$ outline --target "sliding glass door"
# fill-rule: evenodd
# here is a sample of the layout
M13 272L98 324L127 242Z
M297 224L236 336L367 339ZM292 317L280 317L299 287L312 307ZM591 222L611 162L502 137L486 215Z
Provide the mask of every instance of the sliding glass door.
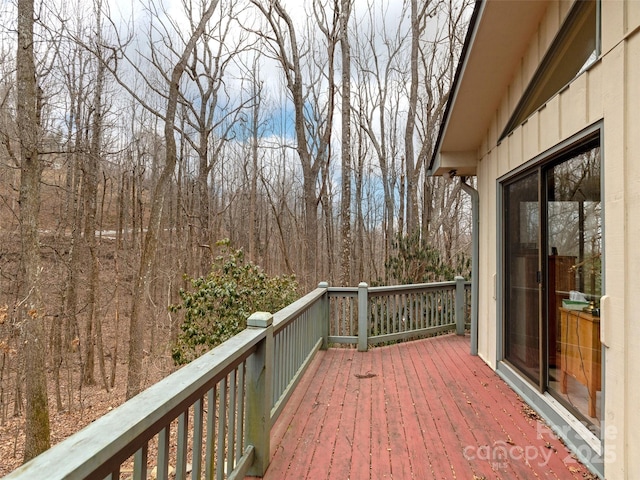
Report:
M540 254L539 242L540 230L539 184L538 173L534 172L507 185L504 190L505 222L505 275L506 299L505 334L505 358L537 384L540 379L541 353L540 336Z
M598 145L588 145L585 149L546 170L546 224L548 252L548 328L549 362L548 387L553 394L577 411L588 422L599 426L601 403L601 356L599 302L602 292L602 213L600 189L600 149Z
M602 215L600 185L601 157L598 136L590 138L520 175L503 183L502 194L503 207L504 317L504 358L542 391L548 391L584 422L599 427L600 423L602 379L599 310L599 300L602 294Z

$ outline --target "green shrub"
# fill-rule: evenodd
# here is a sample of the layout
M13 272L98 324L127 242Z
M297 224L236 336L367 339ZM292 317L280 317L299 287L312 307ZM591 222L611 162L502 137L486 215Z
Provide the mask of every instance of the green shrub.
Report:
M453 280L455 276L460 275L468 279L471 274L471 265L470 258L463 253L456 254L454 258L447 260L443 259L440 251L428 244L417 235L397 237L393 246L397 253L395 256L391 256L385 264L388 275L400 284L427 283Z
M183 311L184 318L177 341L172 350L173 361L178 365L187 363L246 328L246 318L256 311L265 311L273 313L283 308L298 298L298 285L294 276L267 276L259 266L245 260L243 251L231 249L229 239L217 243L222 249L222 254L215 259L211 272L207 276L189 280L192 288L188 291L180 290L181 303L168 307L174 312Z

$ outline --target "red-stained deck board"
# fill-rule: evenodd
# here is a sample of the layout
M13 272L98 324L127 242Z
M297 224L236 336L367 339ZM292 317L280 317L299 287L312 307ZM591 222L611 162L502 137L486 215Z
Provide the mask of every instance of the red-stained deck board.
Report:
M409 460L410 472L411 478L431 478L432 474L429 462L425 460L429 457L429 451L433 445L426 445L422 430L418 420L419 416L415 408L421 401L421 389L416 389L417 384L416 380L417 376L413 366L407 358L408 363L404 361L406 357L400 354L399 349L386 349L389 353L392 360L390 364L394 366L394 370L399 401L401 405L400 411L403 430L407 443L406 447ZM407 474L404 478L410 478ZM394 473L398 470L394 469Z
M406 395L409 392L398 390L398 380L403 373L396 370L397 365L392 361L392 349L384 348L380 350L383 374L383 381L387 408L386 415L387 418L392 477L399 478L411 478L411 457L408 443L415 439L409 438L406 433L402 416L403 410L408 408Z
M377 349L366 353L375 353L372 356L372 372L377 376L371 378L372 391L371 438L371 445L370 478L375 479L380 479L391 478L391 452L388 434L387 410L388 406L385 397L385 392L382 384L383 378L382 361L380 353Z
M335 355L327 358L318 357L309 370L295 390L281 416L287 415L297 419L297 422L276 422L272 429L271 442L271 448L272 454L280 452L287 461L270 463L269 472L274 478L285 479L291 463L294 470L299 473L306 465L298 458L305 452L314 452L300 443L308 443L315 440L316 433L315 429L323 423L326 412L326 407L316 401L319 396L321 401L323 396L330 394L334 391L333 386L337 379L337 375L330 375L334 370L340 368L341 358ZM311 462L307 461L307 465Z
M354 432L350 459L349 472L344 478L350 478L354 479L370 477L370 467L372 459L371 440L372 404L373 386L373 379L377 376L374 371L373 360L373 356L366 353L358 352L353 359L358 361L352 367L353 378L357 379L358 387L358 402L356 406Z
M438 430L436 419L442 417L443 412L440 398L431 394L435 389L418 355L407 355L415 364L416 375L414 382L414 389L418 392L415 403L416 421L422 430L423 442L427 451L425 464L428 459L429 474L426 478L440 478L445 479L452 478L453 474L450 462L447 456L443 436Z
M272 430L272 460L265 476L266 480L297 479L469 479L527 479L532 478L581 479L589 475L586 468L572 459L569 452L541 421L528 415L524 403L480 358L469 356L469 337L446 335L439 337L372 349L365 353L347 349L333 349L319 353L295 391Z
M326 410L326 416L320 426L320 433L314 439L313 461L308 465L309 469L306 478L326 478L331 464L325 460L332 458L336 443L339 436L343 435L341 423L347 386L351 370L353 350L341 349L335 353L341 360L340 365L335 367L340 370L341 374L337 375L337 379L330 397L326 399L319 395L316 401ZM296 470L292 469L293 475L286 478L302 478L299 476L295 477Z
M361 383L355 373L360 370L359 365L362 355L352 350L351 361L351 367L344 397L341 407L339 427L336 432L336 439L330 469L325 476L311 478L349 478L351 463L352 463L353 449L356 415L360 399L359 383Z
M496 429L487 429L487 418L493 423L494 419L491 414L491 409L486 396L482 395L476 395L472 387L474 380L470 373L462 371L458 362L454 362L448 358L447 349L439 349L439 343L433 343L421 345L428 351L422 358L430 358L433 362L432 370L439 373L442 381L447 383L447 399L452 409L459 410L461 417L451 424L454 429L456 423L460 429L467 428L472 435L471 439L467 438L460 446L464 457L474 457L478 451L495 452L494 447L503 445L510 448L512 446L507 443L507 438ZM507 462L502 462L500 458L493 458L486 462L472 462L473 458L468 458L469 467L477 477L491 478L497 476L503 478L527 478L531 475L527 468L519 463ZM486 450L478 449L486 446Z
M349 358L352 352L345 349L336 353L331 370L341 370L343 375L333 375L329 371L325 376L325 388L318 391L312 403L315 412L319 412L319 415L308 415L307 429L311 429L312 433L303 432L300 437L286 476L278 477L296 480L301 478L301 474L307 478L322 478L322 472L326 472L326 465L315 459L323 459L331 456L336 437L335 433L340 425L340 415L351 364Z
M559 478L568 466L576 467L575 460L566 450L561 442L542 421L538 421L521 414L519 415L499 404L508 396L509 404L522 413L526 408L525 404L503 383L494 383L497 388L490 388L490 378L486 373L493 374L490 369L476 369L471 365L464 362L464 358L459 350L447 349L437 345L441 354L456 371L456 379L465 378L470 379L463 384L468 387L471 396L476 399L481 399L485 395L495 402L495 407L487 409L496 423L496 427L500 427L505 435L500 444L510 449L513 447L515 452L520 451L529 457L529 462L543 463L547 468L539 475L543 478ZM527 440L532 434L543 441L543 447L528 445ZM508 466L522 466L520 462L512 463Z
M491 473L491 465L486 463L473 463L464 454L468 446L480 443L475 435L482 434L482 430L470 428L468 421L469 411L461 411L461 407L467 407L466 400L460 398L460 393L453 388L454 384L449 367L442 366L434 356L434 351L431 344L421 342L414 345L408 345L408 354L422 363L423 373L418 378L426 377L428 383L424 386L432 393L429 397L437 431L442 443L440 454L446 458L449 464L449 468L443 471L437 470L433 474L438 478L473 478L473 474L481 478Z

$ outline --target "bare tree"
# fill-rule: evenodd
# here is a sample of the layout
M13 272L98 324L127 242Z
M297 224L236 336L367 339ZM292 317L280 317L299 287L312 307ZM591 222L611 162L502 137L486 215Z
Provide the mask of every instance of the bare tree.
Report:
M50 431L47 390L46 361L45 311L41 295L42 270L40 256L38 226L38 216L40 205L40 187L42 168L38 147L40 121L34 50L34 0L18 0L18 35L16 60L17 92L17 117L20 140L21 178L20 191L20 229L22 244L21 267L23 278L18 313L21 323L26 371L25 376L26 415L24 460L28 461L50 447Z
M188 65L188 61L205 30L218 4L218 0L212 0L204 6L202 16L193 29L178 60L173 67L169 78L166 113L164 117L164 135L166 146L166 154L165 163L154 189L151 202L151 209L138 274L134 281L133 298L130 321L130 338L128 359L129 363L127 382L127 399L139 393L142 387L142 368L144 325L141 316L142 299L146 297L150 282L154 257L156 252L165 193L168 187L169 181L174 173L177 162L177 151L175 135L175 122L178 103L180 99L180 81Z
M212 246L216 240L213 236L210 190L210 176L213 165L219 160L223 146L230 140L239 116L245 107L244 102L237 105L233 105L230 93L226 91L224 77L227 69L244 50L244 38L240 38L231 46L231 31L235 21L234 2L229 2L221 7L218 20L203 32L208 41L196 44L185 71L195 88L195 94L185 96L186 123L196 134L194 139L189 134L182 137L196 153L198 161L197 180L199 227L202 257L201 262L201 274L205 274L209 271L212 261ZM188 14L193 29L197 21L197 12L193 11L190 2L184 2L184 9Z
M392 251L397 224L401 226L401 215L397 216L398 212L395 199L398 184L399 170L397 164L399 149L398 141L400 112L400 99L397 85L403 82L401 63L401 56L406 38L406 33L402 22L389 32L386 25L377 23L377 18L387 13L371 2L366 10L366 15L358 29L360 34L356 39L354 61L358 88L354 94L357 128L365 133L375 155L374 168L380 172L384 203L382 215L383 245L383 260L387 259Z
M274 59L280 64L294 108L294 126L296 141L296 148L303 173L304 219L305 231L304 240L305 264L304 277L307 288L317 282L318 240L318 204L320 197L317 188L319 176L329 159L328 154L333 123L334 99L333 56L337 39L336 34L336 22L330 23L326 21L326 12L321 8L314 7L313 21L317 22L325 31L325 35L329 39L326 65L330 71L325 75L329 83L326 95L327 106L321 123L314 123L318 118L308 119L307 107L319 107L308 101L305 89L319 86L307 81L303 73L303 63L305 52L298 40L298 36L294 22L279 0L262 1L252 0L252 2L265 17L271 29L271 35L259 32L267 42Z
M341 0L340 7L340 31L339 35L341 52L342 84L341 104L342 112L342 136L341 151L342 173L341 220L341 284L346 286L351 284L351 272L352 264L351 260L352 246L351 221L351 151L352 147L351 142L351 64L349 38L348 30L352 0Z
M438 7L438 14L433 17L437 24L429 38L423 38L420 45L418 64L424 80L420 87L416 109L417 134L419 147L416 169L423 167L432 154L441 118L449 96L457 58L462 47L467 25L465 19L471 2L467 0L458 2L453 0L442 0ZM458 182L448 184L440 179L424 175L422 193L421 237L433 246L442 250L447 258L452 255L446 252L456 245L458 238L453 232L464 219L460 210L460 186ZM448 242L439 237L444 236L450 237Z

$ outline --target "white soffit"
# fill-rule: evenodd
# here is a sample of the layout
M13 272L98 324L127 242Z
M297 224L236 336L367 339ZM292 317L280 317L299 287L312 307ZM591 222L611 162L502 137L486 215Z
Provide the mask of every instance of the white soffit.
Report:
M549 3L542 0L487 0L483 4L473 37L462 68L439 150L443 152L462 152L477 151L489 127L490 122L515 73L519 67L534 33L537 29ZM498 130L502 129L505 125L499 125Z

